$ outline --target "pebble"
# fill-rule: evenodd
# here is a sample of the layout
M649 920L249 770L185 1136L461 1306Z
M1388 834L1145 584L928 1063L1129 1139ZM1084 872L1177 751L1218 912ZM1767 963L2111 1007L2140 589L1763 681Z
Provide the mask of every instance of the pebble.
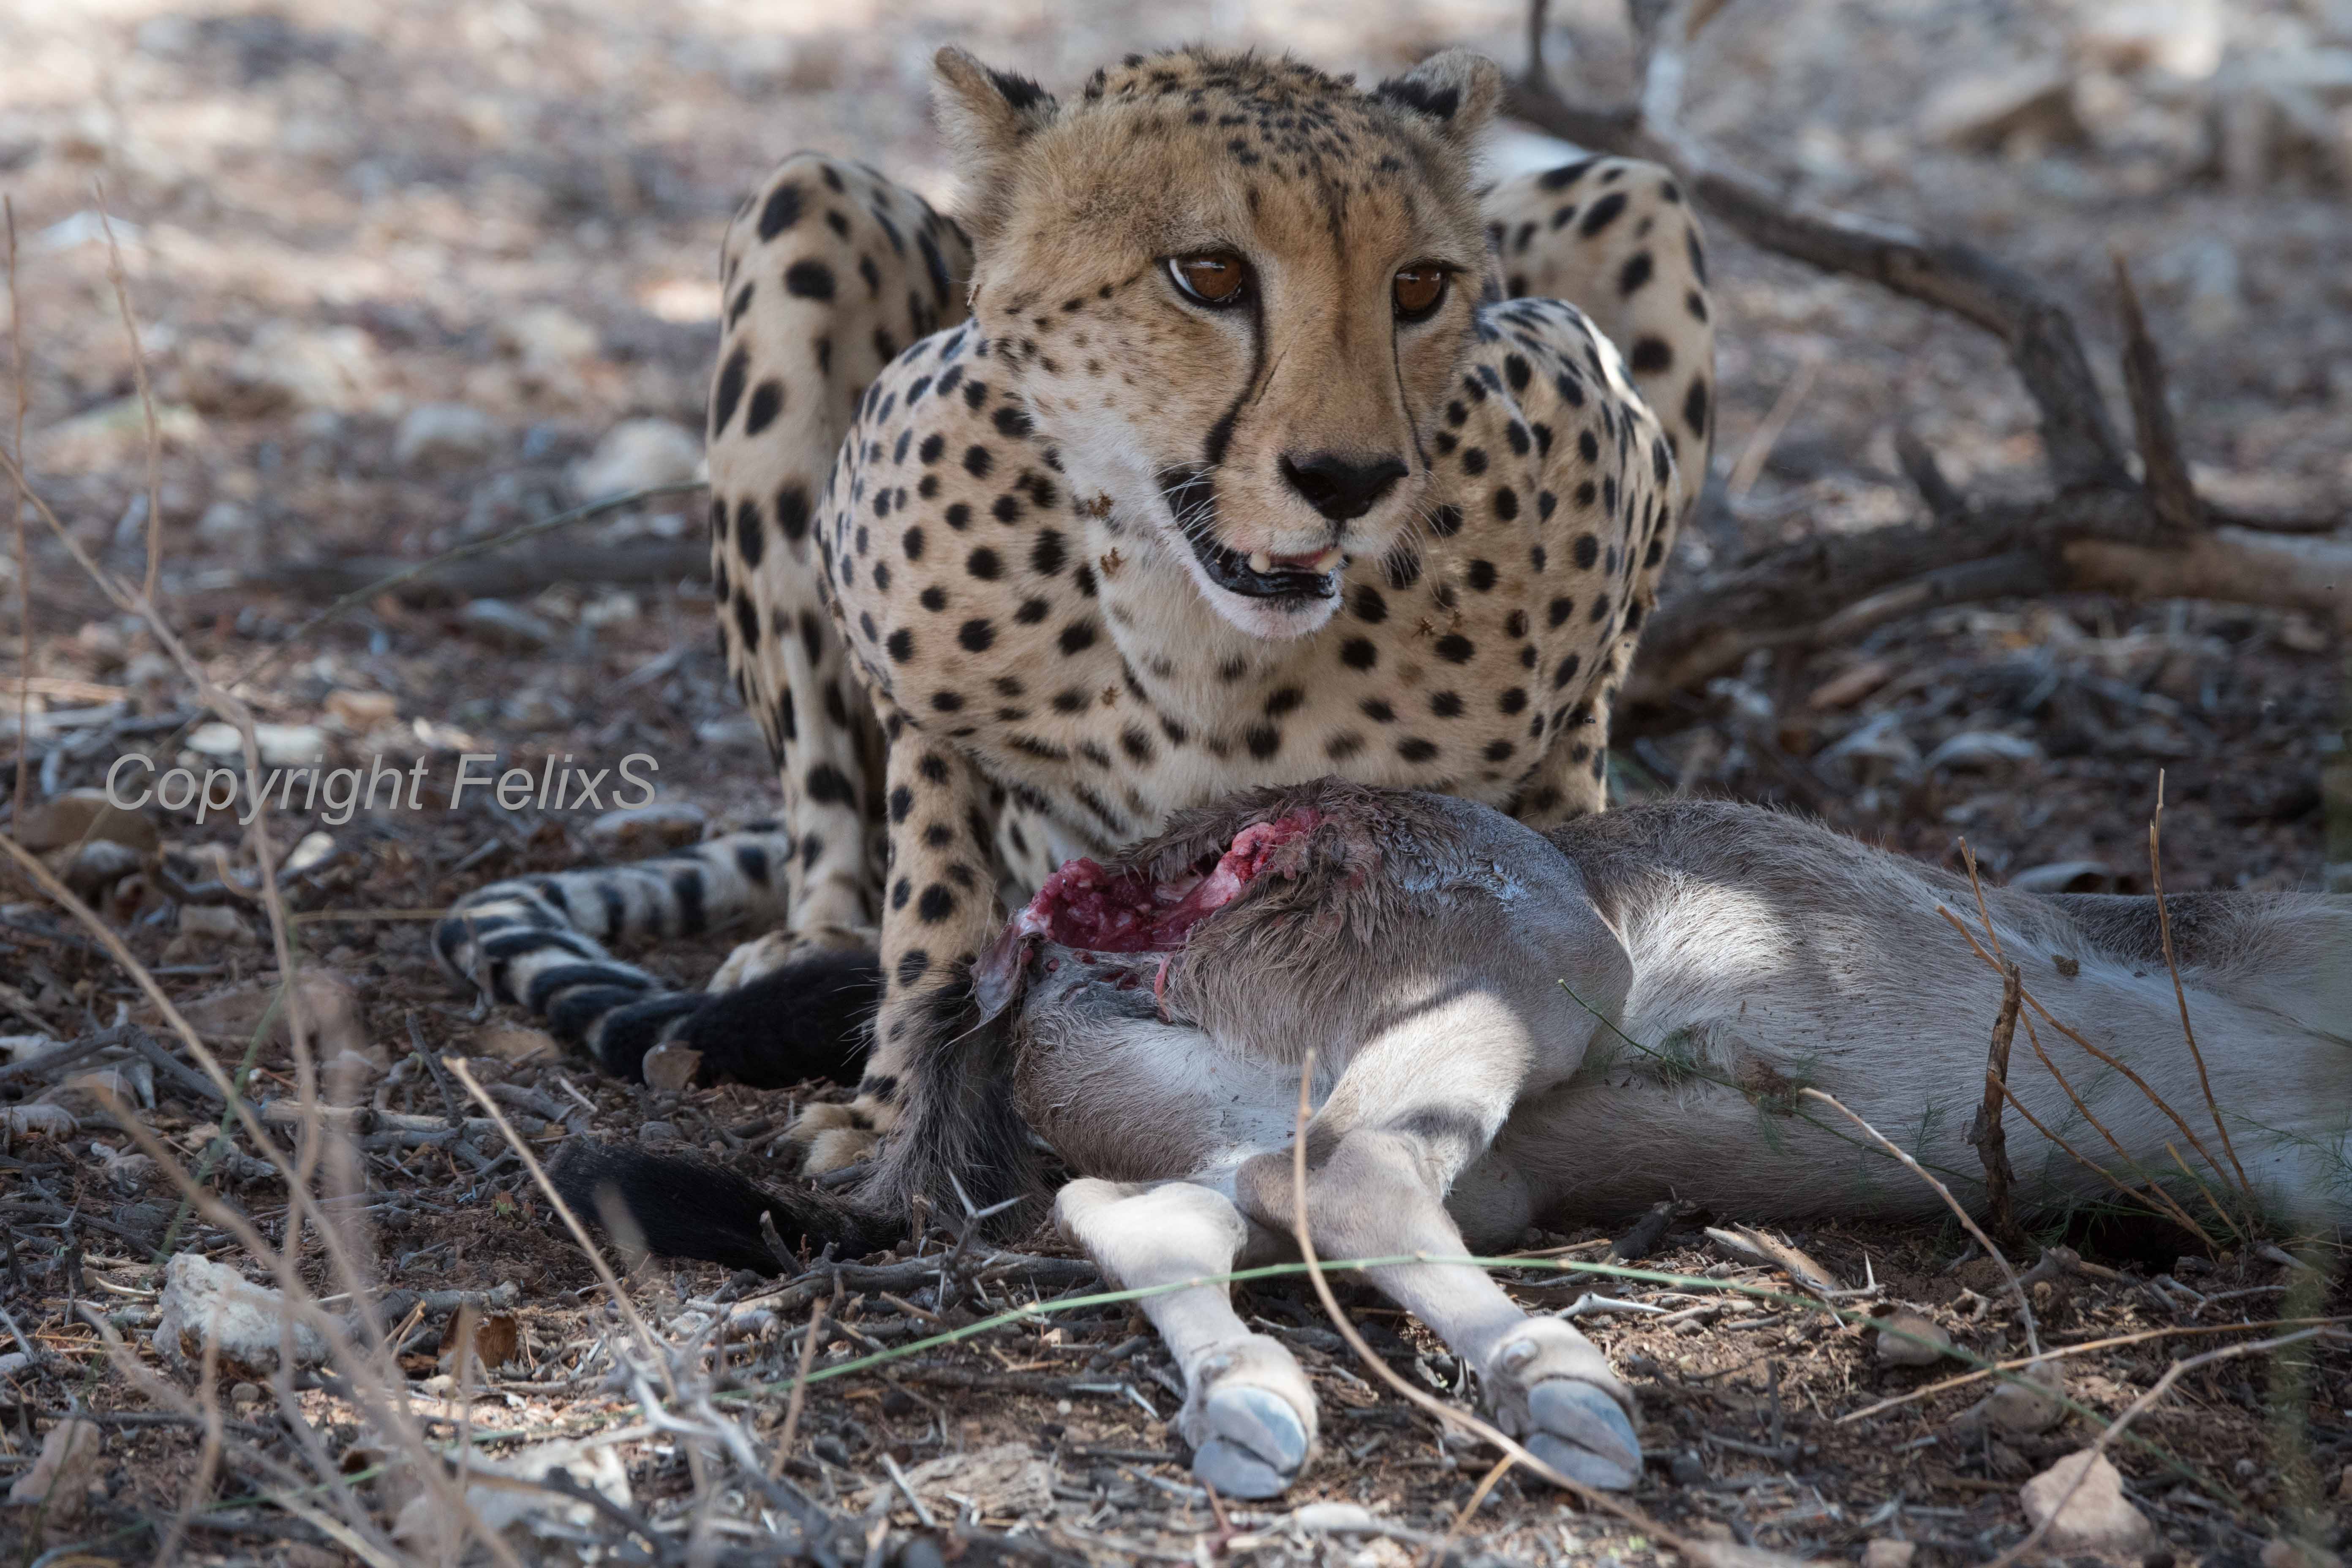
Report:
M298 1319L289 1324L286 1300L275 1288L249 1281L230 1266L214 1263L198 1252L182 1252L173 1257L166 1268L152 1344L168 1365L183 1368L201 1365L206 1339L215 1342L224 1372L235 1377L267 1373L278 1365L289 1330L295 1365L313 1365L326 1359L326 1344L315 1328Z
M325 704L328 713L353 732L363 734L394 719L397 712L397 700L389 693L338 689L329 693Z
M1861 1560L1863 1568L1909 1568L1916 1552L1916 1542L1882 1538L1870 1541L1865 1547Z
M23 847L40 853L89 840L108 840L146 852L160 847L160 835L154 824L142 814L114 807L100 788L81 788L28 807L19 824L16 836Z
M200 517L196 525L197 537L207 545L218 548L233 547L244 543L254 532L258 521L249 509L233 500L222 500L212 503Z
M1876 1336L1875 1355L1882 1363L1904 1366L1927 1366L1939 1362L1952 1342L1948 1331L1917 1312L1899 1308L1873 1319L1874 1325L1881 1331Z
M183 933L219 941L245 941L252 934L236 914L225 905L186 905L180 910L179 929Z
M472 466L485 459L497 445L500 436L495 423L482 411L466 404L438 403L415 405L402 419L394 437L394 460L404 468L439 469Z
M607 432L589 456L574 465L569 477L572 489L585 500L698 479L702 469L702 442L697 435L670 421L649 417L625 421Z
M535 371L557 371L575 361L596 356L601 343L595 328L557 305L539 305L525 310L499 324L496 334L499 347Z
M2089 1448L2066 1456L2025 1483L2019 1495L2029 1520L2036 1528L2053 1521L2041 1546L2047 1555L2086 1553L2136 1555L2157 1545L2159 1538L2144 1515L2125 1497L2119 1474L2105 1457Z
M319 726L257 723L254 728L257 749L264 767L299 766L318 763L324 757L326 734ZM244 753L242 735L236 727L222 721L200 725L186 741L187 748L205 757L241 763Z
M500 599L480 598L470 601L460 613L459 619L468 632L515 651L532 651L549 647L558 640L560 633L546 621Z

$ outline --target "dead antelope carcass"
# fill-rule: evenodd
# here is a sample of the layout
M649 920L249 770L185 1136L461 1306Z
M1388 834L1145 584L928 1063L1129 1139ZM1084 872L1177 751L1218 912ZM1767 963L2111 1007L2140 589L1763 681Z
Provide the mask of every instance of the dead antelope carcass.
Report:
M1982 1183L1965 1130L1978 1103L2003 981L1937 911L1976 916L1967 883L1782 814L1729 804L1677 801L1590 816L1544 835L1462 800L1327 782L1251 794L1195 813L1110 868L1074 861L1054 876L974 971L983 1010L1013 1010L1015 1099L1023 1118L1082 1177L1058 1195L1060 1226L1125 1287L1167 1286L1291 1252L1293 1135L1301 1063L1314 1061L1304 1207L1321 1257L1460 1256L1525 1229L1622 1216L1672 1194L1749 1218L1928 1215L1937 1194L1798 1094L1810 1086L1836 1095L1970 1201ZM2228 1140L2258 1203L2297 1226L2342 1226L2352 1053L2352 899L2233 892L2168 900L2180 975ZM1990 891L1988 946L2018 962L2027 988L2095 1051L2043 1031L2072 1092L2021 1050L2011 1082L2025 1110L2129 1184L2181 1174L2165 1145L2188 1142L2158 1099L2202 1129L2204 1181L2235 1184L2186 1042L2152 900ZM1476 1267L1419 1262L1369 1272L1475 1369L1492 1416L1561 1471L1599 1487L1630 1487L1641 1465L1630 1397L1594 1347L1561 1320L1528 1317ZM1287 1350L1244 1327L1220 1285L1146 1298L1189 1390L1179 1422L1203 1479L1240 1496L1280 1491L1313 1447L1317 1411ZM2021 1207L2056 1209L2109 1190L2106 1179L2022 1127L2011 1137ZM2127 1161L2086 1127L2075 1097L2123 1146Z

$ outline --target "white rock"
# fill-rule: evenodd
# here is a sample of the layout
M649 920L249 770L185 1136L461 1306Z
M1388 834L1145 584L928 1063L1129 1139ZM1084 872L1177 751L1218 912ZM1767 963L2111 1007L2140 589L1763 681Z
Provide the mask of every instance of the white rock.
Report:
M1301 1506L1291 1514L1290 1522L1296 1529L1311 1533L1379 1531L1382 1527L1377 1517L1361 1505L1343 1502L1317 1502Z
M370 335L354 326L303 329L283 320L265 323L232 368L231 374L271 410L362 412L377 405L385 391L384 373Z
M526 1449L500 1460L472 1457L465 1467L465 1502L485 1527L497 1532L520 1525L536 1533L542 1528L557 1533L587 1530L597 1519L590 1504L570 1501L541 1488L499 1484L500 1480L530 1482L543 1479L560 1468L576 1482L626 1508L633 1500L626 1471L613 1445L586 1440L551 1443ZM446 1531L455 1542L455 1522L431 1492L423 1492L402 1509L392 1529L395 1540L413 1545L433 1540Z
M409 410L399 425L394 437L394 458L402 467L433 469L458 468L480 463L498 446L499 432L488 415L466 404L442 403L421 405Z
M249 509L233 500L222 500L213 502L200 517L196 525L197 537L205 544L218 548L232 547L242 544L252 537L257 525L257 520Z
M1916 1542L1883 1538L1871 1541L1865 1547L1862 1559L1862 1568L1910 1568L1916 1551Z
M591 455L574 465L569 477L572 489L583 499L593 499L696 479L702 471L702 444L699 437L678 425L658 418L639 418L623 422L605 434Z
M200 1368L207 1342L216 1347L222 1376L267 1383L278 1363L289 1316L286 1300L276 1289L247 1280L232 1268L212 1262L197 1253L182 1252L171 1258L158 1304L161 1315L152 1342L165 1362L179 1368ZM317 1330L297 1320L290 1324L294 1364L301 1367L324 1362L327 1348Z
M2053 1521L2041 1546L2047 1556L2081 1552L2135 1556L2157 1545L2158 1538L2150 1523L2123 1494L2120 1475L2104 1457L2087 1448L2063 1458L2021 1488L2021 1503L2035 1528Z
M600 349L600 338L594 328L558 305L539 305L525 310L500 323L495 331L499 348L520 361L527 368L542 371L559 369L575 361L594 356Z
M325 756L326 733L315 725L257 723L254 726L256 744L261 762L265 767L296 766L316 763ZM206 757L240 763L244 755L242 737L236 727L221 721L198 726L186 742L188 748Z
M579 624L587 629L595 630L633 623L641 616L642 609L636 596L626 592L615 591L604 594L583 607L578 617Z
M2185 79L2200 80L2211 77L2221 63L2225 40L2221 0L2107 0L2079 14L2073 41L2077 57L2107 69L2126 72L2155 68Z
M336 842L331 835L323 831L314 831L299 841L281 864L279 869L280 879L299 876L328 860L336 850Z

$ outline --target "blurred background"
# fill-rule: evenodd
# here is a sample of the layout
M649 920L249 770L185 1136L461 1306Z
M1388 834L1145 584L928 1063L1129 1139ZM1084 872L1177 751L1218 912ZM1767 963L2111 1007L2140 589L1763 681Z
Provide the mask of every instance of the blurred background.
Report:
M1131 9L1044 3L629 0L188 6L179 0L0 5L0 183L16 212L29 467L85 542L121 562L139 558L147 509L141 419L98 208L102 189L143 333L163 431L164 585L201 653L238 662L317 607L290 572L302 561L423 555L608 492L693 476L719 302L714 256L728 213L777 156L803 146L852 154L948 203L954 184L928 118L929 56L948 41L1066 89L1106 58L1184 39L1283 49L1371 78L1454 42L1521 63L1527 16L1508 0L1220 0ZM2241 512L2341 516L2352 493L2352 0L1728 0L1689 47L1685 125L1715 153L1820 203L1968 239L2038 275L2075 314L2119 411L2110 252L2128 258L2169 363L2186 449L2206 496ZM2072 866L2071 886L2138 886L2158 769L2168 769L2184 883L2310 884L2321 866L2320 753L2336 726L2337 632L2303 615L2187 603L2137 606L2078 597L1950 609L1883 627L1858 645L1754 665L1622 738L1620 793L1683 788L1782 800L1937 858L1965 832L1999 875ZM2031 493L2042 483L2032 413L1996 342L1943 315L1748 247L1715 226L1722 364L1715 490L1674 572L1684 576L1808 534L1924 518L1894 456L1896 431L1914 430L1971 494ZM495 607L386 598L300 648L264 695L285 721L425 747L467 734L501 748L602 743L620 722L692 758L673 773L719 811L760 808L765 766L724 685L695 588L668 580L538 584ZM173 679L49 545L34 549L36 710L115 700L171 710ZM1632 38L1619 0L1558 0L1545 39L1556 82L1573 102L1604 106L1632 90ZM683 500L589 524L581 548L667 539L690 562L697 509ZM1493 157L1506 170L1559 160L1561 146L1506 127ZM375 694L338 717L329 696Z

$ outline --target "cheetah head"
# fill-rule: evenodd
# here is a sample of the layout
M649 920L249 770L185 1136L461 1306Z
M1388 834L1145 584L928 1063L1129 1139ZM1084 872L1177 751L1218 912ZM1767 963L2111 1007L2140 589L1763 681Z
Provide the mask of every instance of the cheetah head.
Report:
M1039 426L1059 447L1076 495L1109 498L1108 528L1141 553L1179 563L1202 595L1232 625L1263 638L1303 637L1330 619L1347 561L1383 553L1423 521L1429 436L1468 342L1485 249L1470 169L1472 145L1500 90L1498 68L1468 51L1449 51L1367 92L1295 61L1193 50L1143 57L1096 75L1070 105L950 47L939 54L940 116L960 154L967 186L964 218L977 243L972 311Z

